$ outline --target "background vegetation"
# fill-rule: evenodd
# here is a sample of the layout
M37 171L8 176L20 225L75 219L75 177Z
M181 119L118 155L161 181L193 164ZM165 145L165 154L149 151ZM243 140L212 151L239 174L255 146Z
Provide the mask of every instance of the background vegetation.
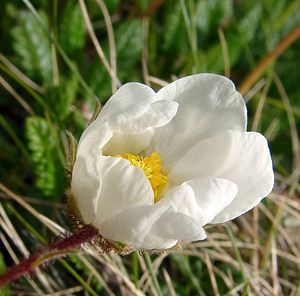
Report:
M103 105L120 83L131 81L142 81L157 89L176 78L194 73L209 72L224 74L240 85L249 80L249 74L282 40L289 32L300 24L300 2L296 0L234 0L152 0L123 1L119 0L13 0L1 0L0 5L0 175L0 271L71 229L65 214L64 195L67 185L65 175L67 138L64 130L70 130L78 140L92 114L97 98ZM208 239L197 243L183 245L183 249L173 253L152 256L134 253L124 257L113 254L100 255L92 248L73 253L39 270L35 277L22 279L0 291L1 295L85 295L300 295L300 201L299 197L300 153L297 126L300 127L300 42L296 41L279 56L274 56L271 64L265 63L250 91L241 88L247 102L249 117L248 129L262 132L269 140L276 172L276 187L273 193L255 210L225 225L207 227Z

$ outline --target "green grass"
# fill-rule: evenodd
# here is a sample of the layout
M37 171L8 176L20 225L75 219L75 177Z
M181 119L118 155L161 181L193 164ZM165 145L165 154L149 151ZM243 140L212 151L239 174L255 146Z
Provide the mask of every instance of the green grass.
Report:
M92 115L97 99L104 105L119 82L135 81L146 82L156 89L177 78L195 73L208 72L228 75L240 86L256 66L300 21L299 0L238 1L226 0L149 1L91 0L80 1L70 0L63 1L31 0L15 1L3 0L0 4L0 183L0 238L2 242L0 252L0 272L43 244L52 240L71 226L64 212L65 191L68 185L64 172L68 156L65 148L68 140L66 129L78 140ZM300 209L299 162L300 90L299 40L290 46L268 66L258 80L258 87L246 94L249 120L248 127L265 134L269 140L276 173L276 185L273 192L259 207L236 220L220 226L207 226L208 240L184 244L181 250L165 254L150 255L134 253L127 256L112 254L99 255L98 251L90 247L41 268L35 277L22 279L1 291L0 295L14 295L21 293L28 295L54 295L57 291L69 295L137 295L300 295ZM103 11L103 2L108 10Z

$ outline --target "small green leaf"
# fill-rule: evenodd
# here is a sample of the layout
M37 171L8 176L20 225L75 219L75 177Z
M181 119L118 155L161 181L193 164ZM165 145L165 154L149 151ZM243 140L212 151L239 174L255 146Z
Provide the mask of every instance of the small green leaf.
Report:
M0 292L0 296L9 296L11 295L10 290L8 286L5 286L1 288ZM4 272L6 268L2 253L0 251L0 276Z
M120 0L104 0L105 3L107 8L109 11L111 13L117 10L120 4Z
M215 30L224 20L229 19L233 16L233 0L207 0L205 1L199 1L196 6L196 21L197 27L201 29L202 31L206 33L210 32L214 32Z
M243 19L239 21L239 25L238 27L240 32L240 36L241 40L245 43L249 42L254 38L256 30L258 29L261 20L262 10L262 5L258 2L247 14Z
M173 43L177 40L178 40L178 31L180 27L180 26L183 22L181 9L180 5L179 1L176 5L172 5L168 11L165 21L163 39L164 37L163 49L167 51L172 48Z
M65 120L71 112L71 108L72 104L76 98L76 94L78 89L78 81L76 76L72 75L69 79L62 76L60 78L60 82L58 86L54 86L49 88L46 95L49 104L56 115L56 117L61 123Z
M120 76L124 76L128 80L128 69L136 64L141 58L141 53L143 46L143 37L142 24L140 20L131 20L122 23L115 31L116 47L117 56L118 64L118 68L120 71Z
M72 1L68 1L64 7L62 12L59 30L59 40L61 45L68 54L72 54L76 53L84 47L85 41L85 35L86 31L83 17L78 3L73 3Z
M64 170L60 162L57 150L58 145L56 140L53 136L51 128L46 120L40 117L35 116L26 118L25 131L31 158L34 167L35 177L35 187L39 190L46 196L56 196L60 194L64 181Z
M51 65L51 50L50 41L46 33L32 14L27 11L20 11L18 14L18 25L12 29L13 47L17 55L17 60L22 67L31 77L48 82L51 81L52 66ZM48 19L45 13L41 10L40 16L44 23L48 26Z
M68 180L71 180L72 173L74 165L76 160L77 146L78 145L77 141L71 132L70 132L66 130L67 143L67 153L66 172Z
M110 97L112 93L110 76L109 75L101 63L98 57L95 57L92 63L88 66L86 77L87 75L87 80L91 88L93 89L94 93L98 95L100 99L102 104L106 102L106 100ZM93 110L94 104L95 104L94 99L95 98L87 97L85 99L88 105L89 109L89 110Z
M221 45L222 44L218 43L210 47L206 52L205 58L206 58L207 69L208 71L221 74L224 70L224 59ZM238 37L237 39L235 35L228 37L227 45L228 47L228 57L231 69L236 63L238 59L242 49L241 42L242 42Z
M116 49L118 76L122 81L133 81L139 78L135 76L135 71L128 70L131 69L141 60L141 53L143 45L143 37L142 24L140 20L131 20L129 21L125 21L118 26L115 30ZM89 84L94 91L100 98L102 104L105 103L111 94L111 81L108 73L100 62L98 57L95 57L93 61L89 66L86 74ZM107 57L109 57L108 42L106 39L102 46ZM87 97L86 99L91 111L94 105L94 100L89 100Z

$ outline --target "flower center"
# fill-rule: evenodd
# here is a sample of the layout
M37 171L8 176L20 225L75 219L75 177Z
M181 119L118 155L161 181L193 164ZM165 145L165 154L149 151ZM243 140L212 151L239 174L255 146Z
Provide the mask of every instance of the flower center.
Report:
M161 199L163 190L168 183L168 179L166 173L162 167L162 162L160 156L157 152L153 152L150 156L143 157L139 155L129 154L124 154L116 156L121 157L130 161L131 164L142 169L145 175L150 182L154 193L154 202L156 203Z

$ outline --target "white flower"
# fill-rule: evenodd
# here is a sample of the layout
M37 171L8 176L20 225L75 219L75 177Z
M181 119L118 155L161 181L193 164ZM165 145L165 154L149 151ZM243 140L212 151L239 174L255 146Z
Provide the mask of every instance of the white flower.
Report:
M156 93L148 86L138 83L129 83L122 86L108 101L97 118L84 132L79 142L76 161L73 169L71 188L83 221L91 224L98 228L102 236L110 240L121 242L137 249L165 249L174 246L178 241L185 240L192 241L205 239L206 235L203 226L209 223L222 223L235 218L254 207L272 190L274 178L271 158L266 139L260 133L246 132L246 108L243 100L231 81L224 77L210 74L199 74L180 79L166 86Z

